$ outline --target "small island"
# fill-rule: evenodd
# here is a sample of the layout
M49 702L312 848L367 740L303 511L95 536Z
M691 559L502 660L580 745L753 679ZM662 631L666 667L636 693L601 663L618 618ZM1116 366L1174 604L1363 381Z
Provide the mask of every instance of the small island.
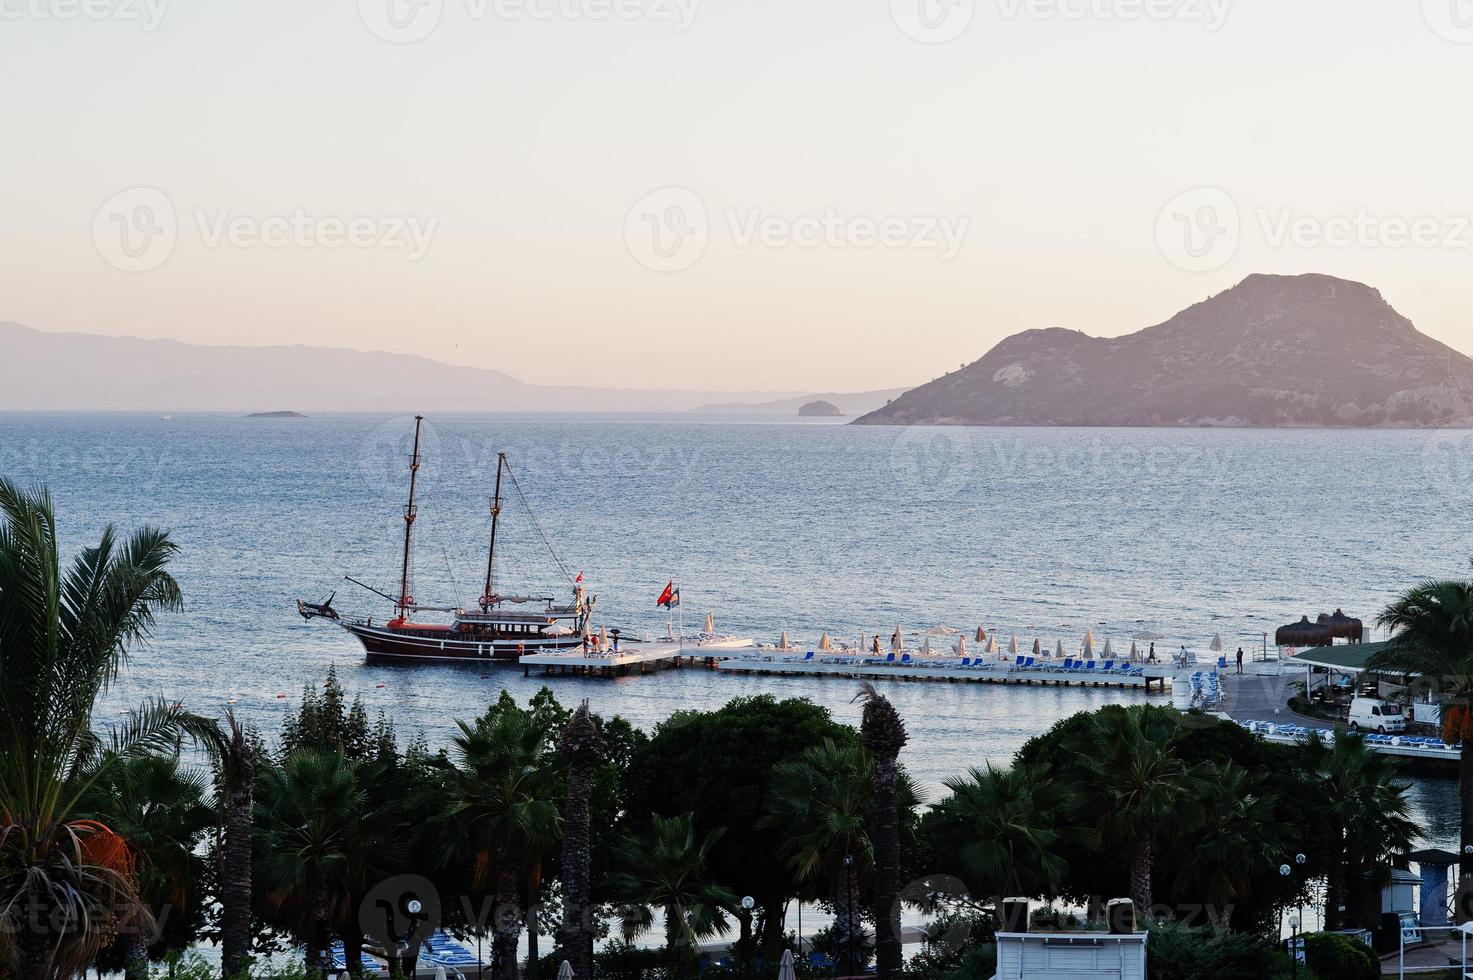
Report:
M294 411L269 411L265 412L250 413L247 417L250 418L307 418L304 414Z
M802 405L797 412L800 417L843 417L843 412L835 405L829 402L821 400L816 400Z

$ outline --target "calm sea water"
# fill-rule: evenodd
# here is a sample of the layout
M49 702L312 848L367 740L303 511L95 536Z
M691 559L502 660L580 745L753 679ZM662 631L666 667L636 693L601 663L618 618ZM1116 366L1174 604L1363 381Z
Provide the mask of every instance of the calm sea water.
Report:
M1473 435L1467 432L858 428L805 419L441 416L426 422L414 582L417 599L467 603L480 593L497 451L506 451L538 524L514 497L505 512L500 589L564 589L541 535L545 533L570 573L583 572L604 622L636 630L664 630L654 599L669 578L681 584L687 628L712 611L721 630L811 644L824 629L838 636L942 627L991 630L1077 649L1086 628L1124 648L1144 629L1165 634L1161 647L1204 646L1219 632L1231 650L1294 618L1339 607L1368 620L1400 589L1422 577L1466 574L1473 549ZM342 580L345 573L394 591L412 418L365 415L278 420L223 416L41 415L0 415L0 474L51 487L68 551L94 540L104 523L165 525L182 548L176 571L189 606L162 622L154 642L136 655L105 712L155 693L214 714L236 697L238 712L273 732L284 709L276 694L296 695L335 663L348 690L436 741L507 688L524 698L544 682L511 669L365 666L357 642L338 628L297 618L292 600L337 591L339 608L383 615L386 603ZM985 761L1006 762L1021 743L1071 713L1143 695L1110 691L898 684L888 690L913 732L906 763L934 796L942 779ZM582 697L647 729L679 707L710 707L751 692L809 697L854 721L853 681L726 677L697 669L619 680L553 680L564 702ZM1455 835L1455 796L1434 780L1417 786L1418 804L1436 841Z

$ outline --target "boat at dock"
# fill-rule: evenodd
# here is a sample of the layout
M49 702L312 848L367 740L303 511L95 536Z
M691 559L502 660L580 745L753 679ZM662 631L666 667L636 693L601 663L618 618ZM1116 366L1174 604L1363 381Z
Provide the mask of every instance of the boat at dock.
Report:
M413 450L410 458L408 501L405 507L398 593L391 595L349 576L347 580L391 603L393 613L377 624L372 617L348 619L331 607L332 597L322 604L298 600L298 612L306 619L323 618L338 624L359 640L369 661L458 661L514 663L528 652L560 652L585 648L590 640L590 620L598 597L585 593L581 575L570 576L544 535L543 539L562 576L569 579L572 594L569 602L546 595L503 595L497 591L496 547L503 506L503 479L508 478L525 507L526 502L504 452L498 454L495 488L490 507L490 537L483 591L471 606L428 605L417 601L411 585L417 478L421 463L420 448L422 417L416 416ZM419 618L424 612L450 616L448 622L434 622Z

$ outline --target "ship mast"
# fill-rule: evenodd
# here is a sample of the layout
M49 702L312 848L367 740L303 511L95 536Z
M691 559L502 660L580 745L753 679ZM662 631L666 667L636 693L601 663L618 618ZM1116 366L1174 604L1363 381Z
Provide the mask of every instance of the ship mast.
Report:
M420 456L419 451L422 416L415 416L415 432L411 462L408 501L405 508L405 524L401 573L401 586L396 604L401 616L407 615L414 602L409 590L412 527L416 517L415 494L417 475L420 465Z
M498 462L493 500L491 506L491 527L484 589L480 601L483 611L491 604L494 596L493 589L493 574L495 550L501 503L502 476L506 459L505 452L498 453Z

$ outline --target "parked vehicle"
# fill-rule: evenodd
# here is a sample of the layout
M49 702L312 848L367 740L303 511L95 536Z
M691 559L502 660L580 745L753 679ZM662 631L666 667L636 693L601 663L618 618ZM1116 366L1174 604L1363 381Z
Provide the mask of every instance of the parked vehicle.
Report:
M1348 716L1349 727L1352 731L1365 730L1381 733L1399 733L1406 730L1407 721L1401 706L1380 699L1368 697L1357 697L1352 700Z

